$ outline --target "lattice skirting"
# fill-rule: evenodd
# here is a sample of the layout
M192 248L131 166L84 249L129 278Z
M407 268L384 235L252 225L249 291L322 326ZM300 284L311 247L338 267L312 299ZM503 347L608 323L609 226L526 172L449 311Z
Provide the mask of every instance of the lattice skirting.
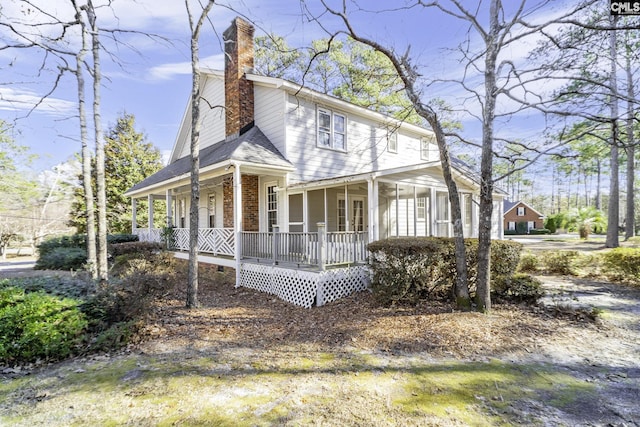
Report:
M369 269L365 266L359 266L333 269L321 272L317 272L283 268L264 264L242 263L240 273L240 285L278 296L280 298L293 304L309 308L315 304L321 306L327 303L349 295L354 292L364 290L369 286Z

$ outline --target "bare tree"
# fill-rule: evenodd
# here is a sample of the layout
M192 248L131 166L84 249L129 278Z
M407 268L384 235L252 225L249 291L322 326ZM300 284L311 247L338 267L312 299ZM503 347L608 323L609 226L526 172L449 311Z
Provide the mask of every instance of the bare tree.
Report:
M192 76L191 107L191 140L190 144L191 168L190 228L189 261L187 294L186 307L191 308L199 307L198 294L198 229L199 225L198 210L200 199L200 188L199 177L200 159L199 155L200 149L200 104L201 98L199 56L199 39L203 25L208 18L209 13L214 5L215 0L209 0L203 7L199 17L195 23L189 4L189 0L185 0L185 5L188 16L191 33L191 54Z
M103 132L101 118L101 82L102 74L100 62L100 49L99 30L94 6L92 0L87 0L86 4L83 8L87 16L90 27L89 33L91 37L93 63L91 68L93 80L93 114L96 162L97 211L98 215L97 227L98 231L97 238L97 271L99 280L104 281L108 280L107 234L105 175L105 166L104 143Z
M609 32L610 56L610 87L611 95L610 99L611 121L611 139L610 162L611 173L610 178L610 189L609 193L607 233L605 245L610 248L619 247L618 231L619 217L619 181L618 150L619 139L618 120L619 115L618 106L619 99L618 95L617 76L617 32L615 28L617 25L617 16L610 16L610 22L613 30Z

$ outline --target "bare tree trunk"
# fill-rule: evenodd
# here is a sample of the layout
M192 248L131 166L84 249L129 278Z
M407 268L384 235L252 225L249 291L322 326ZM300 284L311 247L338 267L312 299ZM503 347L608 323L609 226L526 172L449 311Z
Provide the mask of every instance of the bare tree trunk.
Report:
M199 224L198 211L200 200L199 168L200 162L199 154L200 148L200 101L201 97L200 86L199 53L199 39L201 28L214 4L214 0L209 0L202 12L198 21L194 24L188 0L184 0L189 20L191 31L192 90L191 97L191 116L192 120L190 149L191 157L191 181L190 216L189 224L190 230L188 280L186 308L195 308L199 306L198 295L198 234Z
M79 9L73 1L76 11L76 17L80 23L82 30L82 47L76 56L76 68L75 72L78 89L78 104L80 128L82 167L83 185L86 210L86 232L87 264L93 278L97 280L96 232L95 234L95 218L94 197L92 184L91 161L91 154L88 145L85 92L85 83L83 71L84 67L84 58L87 52L86 41L85 37L87 32L81 16Z
M478 270L476 300L478 311L487 312L491 310L490 286L491 235L493 204L493 157L493 126L494 122L497 92L496 85L496 63L499 50L498 42L500 27L499 22L500 0L491 0L489 15L489 31L486 35L485 40L486 45L484 78L485 84L485 101L483 111L483 128L481 158L481 169L480 210L477 260L478 258Z
M635 232L635 187L634 183L635 175L635 146L634 123L635 114L634 104L635 96L631 58L634 53L627 42L626 61L627 91L627 135L626 148L627 160L626 167L627 171L626 182L627 200L626 207L625 240L627 240L634 236Z
M107 243L106 199L105 178L105 160L103 136L100 107L101 109L101 76L99 31L96 21L95 10L91 0L87 0L86 11L91 28L93 63L93 113L95 134L96 168L97 210L98 215L97 258L97 267L98 277L100 281L108 281Z
M617 33L614 28L610 33L610 57L611 65L610 84L611 98L610 102L611 114L612 138L611 142L610 165L611 171L608 210L608 220L606 241L605 246L609 248L619 247L618 227L619 219L619 195L618 132L617 121L618 117L617 68L616 62L617 56ZM615 28L617 24L617 16L610 16L611 26Z

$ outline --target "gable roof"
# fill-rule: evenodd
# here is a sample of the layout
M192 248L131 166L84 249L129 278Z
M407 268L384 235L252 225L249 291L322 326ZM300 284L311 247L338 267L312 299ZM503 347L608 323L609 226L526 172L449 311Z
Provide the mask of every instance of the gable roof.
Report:
M508 212L512 210L517 206L522 205L527 208L534 212L536 214L541 217L544 217L544 215L526 203L522 201L511 202L506 200L504 200L503 211L503 216L507 214Z
M253 126L246 132L231 140L224 140L200 150L200 168L213 165L227 161L238 161L251 164L288 169L293 169L292 165L277 149L257 126ZM189 154L177 160L127 190L126 195L177 177L189 174L191 169L191 159Z

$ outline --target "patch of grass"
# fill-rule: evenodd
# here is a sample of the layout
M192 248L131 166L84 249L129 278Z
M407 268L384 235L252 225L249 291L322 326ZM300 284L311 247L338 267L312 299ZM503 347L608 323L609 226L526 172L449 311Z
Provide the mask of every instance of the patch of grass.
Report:
M545 365L515 365L499 361L458 363L425 363L422 359L408 358L389 359L362 353L321 353L317 355L270 352L271 361L258 368L252 366L251 357L267 360L266 354L244 354L207 357L164 356L160 358L135 356L60 366L48 372L3 383L0 389L7 398L0 406L0 424L29 426L35 424L60 425L197 425L250 426L327 424L336 425L410 425L423 424L486 425L535 424L535 418L523 419L511 407L526 399L538 399L561 410L582 398L596 399L594 385L574 378Z
M518 366L499 361L493 361L489 363L452 363L439 366L412 369L413 374L405 384L402 395L393 402L407 411L421 416L426 415L442 421L454 421L476 425L510 425L515 422L535 422L534 416L529 420L511 419L510 408L525 399L539 399L543 393L548 403L560 409L574 402L578 395L595 393L594 386L544 366Z

